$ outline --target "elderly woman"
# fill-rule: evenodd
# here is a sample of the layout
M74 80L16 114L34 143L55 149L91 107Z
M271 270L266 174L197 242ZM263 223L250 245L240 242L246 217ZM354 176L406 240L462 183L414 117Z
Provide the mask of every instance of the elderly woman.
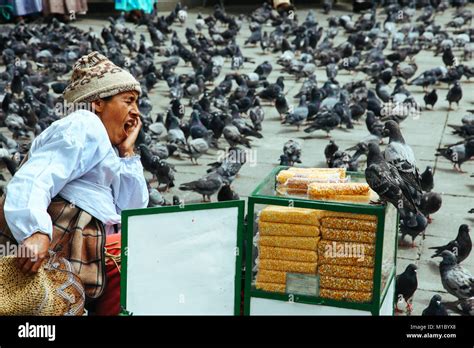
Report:
M123 209L147 207L149 197L140 157L134 153L134 145L142 124L139 117L137 100L141 92L140 85L130 73L118 67L99 53L94 52L79 59L74 68L71 80L64 93L65 100L74 105L88 106L90 111L81 109L53 123L36 138L22 164L6 188L6 193L0 202L0 244L18 243L29 252L29 257L18 258L18 266L23 273L34 274L41 267L50 250L70 261L76 275L82 280L87 300L95 300L95 313L113 315L119 313L119 277L117 256L120 251L120 234L106 234L106 228L120 223L120 214Z

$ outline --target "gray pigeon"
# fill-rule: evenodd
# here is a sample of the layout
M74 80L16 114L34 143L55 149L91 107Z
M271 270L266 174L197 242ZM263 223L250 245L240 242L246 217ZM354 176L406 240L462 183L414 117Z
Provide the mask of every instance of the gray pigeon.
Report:
M471 159L474 155L474 138L469 138L464 141L459 142L454 144L448 145L442 148L438 148L436 151L435 156L442 156L451 161L453 164L455 170L463 174L461 167L462 163Z
M466 299L474 296L474 278L468 270L457 263L457 258L450 250L444 250L440 255L443 259L440 264L440 272L442 284L446 291L459 299Z
M422 192L420 180L420 175L416 166L416 160L412 149L405 141L400 131L399 125L394 121L386 121L384 131L389 137L389 143L386 148L384 154L385 160L395 166L409 189L410 197L419 205L422 197Z
M211 196L219 191L223 184L223 180L221 176L217 173L211 173L195 181L187 182L189 183L184 183L180 185L179 189L185 191L192 191L201 194L203 197L203 202L211 201Z

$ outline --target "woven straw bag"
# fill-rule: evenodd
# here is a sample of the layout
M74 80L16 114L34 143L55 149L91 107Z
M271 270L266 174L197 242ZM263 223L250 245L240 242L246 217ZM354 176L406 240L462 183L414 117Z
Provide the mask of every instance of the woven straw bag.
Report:
M79 278L73 273L71 265L69 261L56 255L50 251L49 257L44 262L38 273L31 275L26 275L21 272L16 263L16 258L8 256L0 258L0 315L21 316L51 316L74 315L82 315L84 311L85 295L84 288Z

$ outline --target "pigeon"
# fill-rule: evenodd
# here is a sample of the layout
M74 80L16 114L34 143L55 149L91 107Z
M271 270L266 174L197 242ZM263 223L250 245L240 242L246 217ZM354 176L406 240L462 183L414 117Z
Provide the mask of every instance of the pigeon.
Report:
M396 167L384 160L378 145L372 142L368 144L367 167L365 171L366 180L371 189L377 193L382 201L386 201L392 203L398 210L403 219L411 214L415 216L418 210L414 202L404 181L400 175Z
M218 193L217 198L219 202L223 201L240 200L240 199L239 195L232 190L230 186L230 184L224 183Z
M469 234L470 230L469 226L463 223L459 228L456 238L445 245L436 247L431 247L428 249L434 249L435 253L431 256L432 258L441 256L441 254L444 250L448 250L452 252L457 258L457 263L460 263L466 259L469 255L472 249L472 242Z
M414 201L419 204L421 199L422 193L420 178L416 164L414 153L410 146L405 141L400 131L399 125L394 121L387 121L385 124L384 132L389 135L389 143L384 152L384 157L386 161L395 166L406 185L409 189L409 194Z
M434 187L434 181L433 170L431 166L427 166L425 170L420 176L420 183L422 191L426 192L430 192Z
M460 301L457 306L457 307L463 314L471 316L474 316L474 297L470 297L472 298L469 298L461 300Z
M461 168L462 163L466 162L466 161L471 159L474 155L474 138L467 139L467 140L453 144L445 146L444 148L438 148L436 151L435 156L442 156L452 162L455 170L461 172L459 173L464 173Z
M159 191L157 189L151 188L151 187L147 181L148 190L149 194L149 200L148 207L153 207L162 206L166 205L166 201Z
M211 196L220 190L223 184L223 178L217 173L211 173L197 180L186 183L181 184L179 187L180 190L187 191L192 191L201 194L203 197L203 202L211 201Z
M427 218L429 224L430 223L432 222L432 217L431 219L430 215L436 213L441 207L442 203L442 199L440 194L433 192L425 192L422 196L419 208L422 214Z
M283 94L279 94L276 99L275 102L275 106L280 116L280 119L283 120L283 116L288 113L289 109L288 103L286 98Z
M440 255L443 259L441 262L439 267L442 285L447 292L461 300L469 298L474 296L474 276L465 268L458 264L456 256L450 250L443 250Z
M474 124L468 124L458 125L448 124L449 127L453 128L453 130L452 134L455 134L460 136L466 138L474 136Z
M456 103L459 108L459 102L462 98L463 95L461 87L459 83L459 81L455 81L453 87L449 90L447 94L446 99L449 103L449 110L452 110L451 105L454 101Z
M247 138L240 133L238 128L230 122L231 122L230 118L225 119L227 123L223 129L223 133L225 140L229 143L230 147L235 147L240 144L248 148L251 148L250 142L251 140Z
M283 149L283 154L288 160L288 166L292 166L296 163L300 163L302 162L300 158L302 149L300 143L291 139L284 144Z
M423 316L449 316L448 312L445 307L441 302L442 298L439 294L435 294L431 299L429 304L428 307L423 310L422 315Z
M442 57L442 59L444 63L447 67L451 67L451 66L455 65L456 59L451 49L451 47L447 47L444 51Z
M339 126L341 122L341 118L338 113L326 110L323 110L316 115L316 117L308 127L304 129L304 133L311 133L317 130L324 130L329 138L329 132L333 129Z
M292 125L296 125L298 130L303 122L307 119L309 111L307 106L306 103L306 97L304 94L301 98L298 106L292 110L291 111L291 107L283 122L283 124L287 123Z
M431 107L432 110L433 108L436 103L438 99L437 92L436 94L436 89L434 89L430 92L425 94L424 97L425 106L426 108L429 104Z
M418 286L417 273L417 266L413 264L410 264L406 267L405 271L396 277L395 294L397 298L403 298L407 304L407 310L410 314L413 309L412 302L413 296L416 291ZM395 309L397 312L401 312L397 305Z
M170 125L168 130L167 139L169 143L185 145L186 144L186 140L185 136L183 132L179 126L179 120L176 116L172 116L170 120Z
M253 128L257 131L261 131L262 129L262 123L264 119L265 114L263 108L261 107L259 98L255 98L254 103L252 107L249 111L249 117L253 125Z
M324 150L324 154L326 159L327 166L331 168L330 163L331 165L332 160L334 155L339 149L338 145L336 144L334 140L330 140L328 146L327 144Z
M428 219L424 216L422 212L417 212L416 214L410 213L406 216L400 217L400 226L401 240L404 240L405 236L408 235L412 238L411 248L415 248L415 240L418 235L423 234L423 240L425 236L424 232L428 224Z
M207 152L209 149L209 144L211 140L211 137L213 133L212 131L208 131L208 133L205 138L198 138L190 140L185 146L180 147L181 151L186 154L190 157L192 163L198 165L197 159Z

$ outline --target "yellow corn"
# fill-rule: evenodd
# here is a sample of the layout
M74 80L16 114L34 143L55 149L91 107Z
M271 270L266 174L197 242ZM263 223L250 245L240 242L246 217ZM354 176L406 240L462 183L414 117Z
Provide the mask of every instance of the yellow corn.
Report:
M372 200L370 195L363 195L359 196L355 195L340 195L325 197L317 197L309 195L308 194L307 198L312 200L327 201L334 201L348 203L368 204Z
M368 267L346 266L325 264L321 264L318 268L318 273L322 276L326 276L343 277L360 279L373 281L373 268Z
M339 180L344 179L346 174L345 169L339 168L292 168L294 169L283 170L278 173L276 177L276 180L279 185L288 185L294 188L303 186L307 187L308 183L315 182L325 182L333 180Z
M296 224L315 225L319 226L319 212L318 210L302 208L281 206L266 206L260 213L259 217L259 221L273 222L288 223Z
M368 196L370 193L370 189L367 183L356 183L352 182L346 183L315 183L317 182L308 184L308 195L311 197L328 197L342 195L347 195Z
M285 248L299 249L310 250L316 251L318 243L320 238L318 237L300 237L266 236L260 236L259 241L259 246L267 246Z
M292 224L278 223L262 221L260 220L258 223L258 229L261 236L267 235L280 236L316 237L320 235L319 227L311 225L296 224Z
M317 255L316 251L304 250L285 248L270 247L264 246L259 247L259 257L263 259L272 259L293 261L312 262L317 262Z
M343 278L328 276L320 276L320 287L323 288L328 289L345 290L367 292L371 292L373 288L373 282L369 280L365 280L349 278Z
M320 297L323 298L338 300L345 300L353 302L370 302L372 299L372 292L362 292L354 291L340 290L328 289L320 288Z
M323 239L319 242L318 247L318 251L319 253L323 252L325 254L329 254L336 253L342 250L346 254L350 253L358 255L360 254L373 256L375 253L375 245L366 243L355 242L343 241L335 241Z
M286 272L280 271L275 271L263 269L259 269L257 274L256 281L262 283L271 283L286 284Z
M259 259L259 268L269 270L281 271L288 272L310 274L316 274L317 263L313 262L302 262L281 260L267 259Z
M375 221L361 220L354 219L350 218L335 218L329 217L331 218L321 218L321 226L328 228L337 229L351 230L356 231L366 231L375 232L377 229L377 224Z
M338 241L357 242L373 244L375 243L376 235L374 232L362 231L357 231L337 229L322 227L321 230L322 239Z
M276 292L285 293L286 289L286 284L267 283L265 282L256 282L255 287L256 285L256 289L263 290L263 291Z
M332 217L337 218L345 218L361 220L377 221L377 217L374 215L363 214L359 214L340 212L326 210L324 210L319 211L320 218Z

